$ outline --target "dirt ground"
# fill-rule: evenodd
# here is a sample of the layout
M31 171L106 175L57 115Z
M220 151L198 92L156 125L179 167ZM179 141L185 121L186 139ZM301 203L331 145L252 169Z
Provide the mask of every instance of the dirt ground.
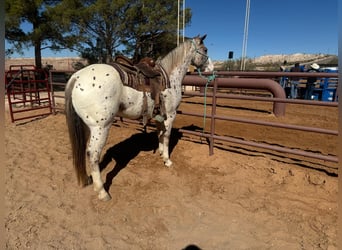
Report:
M204 123L202 118L193 118L182 115L177 116L173 132L171 159L174 163L172 168L165 168L157 152L157 138L153 127L149 127L146 134L142 133L140 125L117 121L113 126L104 151L102 164L105 168L102 174L113 200L101 202L91 187L82 188L78 186L72 164L71 153L64 114L58 114L20 124L12 124L6 113L6 195L5 200L7 208L5 226L7 236L6 249L158 249L162 250L187 249L263 249L337 249L337 164L250 147L218 142L214 149L214 155L209 156L209 148L205 140L179 132L180 127L200 131ZM228 122L217 122L217 134L248 140L326 154L336 155L337 137L312 133ZM251 103L231 100L221 104L219 111L229 115L337 130L337 108L299 105L287 105L285 117L274 117L271 105L255 102ZM196 98L184 98L180 109L203 112L203 107ZM205 125L208 130L210 123L208 119Z

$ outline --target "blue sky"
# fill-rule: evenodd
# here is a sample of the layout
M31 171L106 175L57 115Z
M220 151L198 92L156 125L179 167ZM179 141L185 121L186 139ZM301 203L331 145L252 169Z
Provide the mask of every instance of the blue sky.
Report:
M250 9L249 28L247 48L247 57L254 58L262 55L271 54L314 53L320 53L337 54L338 50L338 21L337 0L250 0ZM205 42L208 48L210 57L214 60L226 60L228 56L228 51L233 51L235 59L241 57L246 7L246 0L214 0L210 1L202 0L185 0L186 7L191 8L193 13L191 24L185 28L185 36L191 37L201 34L208 34ZM62 57L77 56L77 54L66 50L61 52L56 53L44 50L42 52L43 57ZM24 53L24 57L33 57L34 54L32 49ZM14 55L11 57L18 57L18 55Z
M337 0L250 0L250 7L249 28L247 48L247 56L252 58L267 54L317 53L322 53L337 54L338 50L338 23ZM206 43L211 58L215 60L226 60L228 55L228 51L234 51L234 58L240 58L242 51L242 45L244 30L244 24L246 8L246 0L233 0L201 1L200 5L197 0L186 0L186 6L191 8L193 15L190 27L186 28L185 34L191 37L201 33L207 33Z

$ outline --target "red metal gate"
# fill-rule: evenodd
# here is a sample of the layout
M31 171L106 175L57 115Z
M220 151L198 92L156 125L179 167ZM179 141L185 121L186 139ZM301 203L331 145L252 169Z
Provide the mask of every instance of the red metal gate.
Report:
M38 69L33 65L11 65L9 71L6 72L6 87L7 99L12 122L52 114L52 109L50 93L50 88L47 74L43 69Z

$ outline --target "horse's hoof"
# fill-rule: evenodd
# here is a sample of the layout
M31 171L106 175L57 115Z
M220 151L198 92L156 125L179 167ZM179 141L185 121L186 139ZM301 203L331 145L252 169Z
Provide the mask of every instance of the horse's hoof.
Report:
M172 161L168 159L168 160L165 161L164 164L166 167L171 167L173 163L172 162Z
M103 193L100 192L98 196L99 200L103 201L107 201L111 200L111 197L107 192Z

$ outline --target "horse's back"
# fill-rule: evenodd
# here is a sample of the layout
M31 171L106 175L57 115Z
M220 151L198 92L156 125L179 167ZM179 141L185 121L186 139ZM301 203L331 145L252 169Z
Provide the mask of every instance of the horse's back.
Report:
M76 78L79 84L83 85L83 87L90 87L94 88L97 87L100 89L104 87L105 88L110 88L113 84L117 84L122 85L121 81L117 82L117 79L120 79L120 76L116 69L110 65L106 64L93 64L85 67L81 69L74 73L72 77Z
M82 119L86 123L89 125L102 125L107 124L112 121L113 118L118 111L120 103L120 98L123 86L119 74L112 66L104 64L92 64L74 73L68 83L74 82L71 95L72 97L72 103L77 113Z

